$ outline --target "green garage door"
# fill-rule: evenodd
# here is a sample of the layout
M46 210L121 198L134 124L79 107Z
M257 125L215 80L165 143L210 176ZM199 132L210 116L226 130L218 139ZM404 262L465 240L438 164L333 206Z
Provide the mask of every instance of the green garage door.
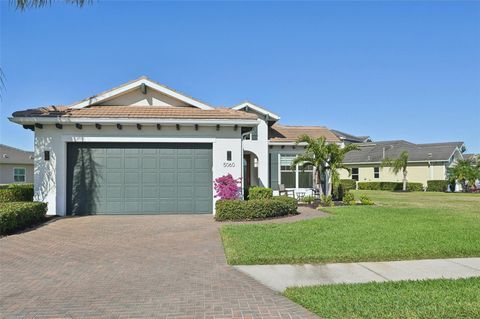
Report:
M69 214L79 215L98 214L157 214L180 213L212 213L212 144L162 143L67 143L67 210Z

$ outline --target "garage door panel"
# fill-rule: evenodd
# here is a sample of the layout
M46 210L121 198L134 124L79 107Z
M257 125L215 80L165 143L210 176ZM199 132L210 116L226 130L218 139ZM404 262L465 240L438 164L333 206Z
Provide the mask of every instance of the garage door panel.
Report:
M191 199L187 200L184 199L184 200L178 202L178 209L177 209L179 213L188 213L194 211L195 211L194 200Z
M167 171L165 172L160 172L159 175L159 181L160 185L174 185L176 182L176 174L172 172Z
M186 199L195 197L194 196L193 187L191 186L178 186L177 190L178 192L178 198L181 198L183 202Z
M70 213L81 214L150 214L173 213L212 213L212 148L210 144L124 143L69 143L67 149L68 154L67 169L67 193L68 199L67 208Z
M206 158L196 158L195 161L195 166L193 166L197 169L211 169L212 165L210 160Z
M175 169L177 164L177 159L174 157L162 157L160 160L160 167L158 168L165 169Z
M124 164L126 169L136 169L140 168L140 158L136 157L125 157L125 164Z
M119 169L123 168L123 158L119 157L117 157L109 156L107 161L106 162L106 168L109 169Z

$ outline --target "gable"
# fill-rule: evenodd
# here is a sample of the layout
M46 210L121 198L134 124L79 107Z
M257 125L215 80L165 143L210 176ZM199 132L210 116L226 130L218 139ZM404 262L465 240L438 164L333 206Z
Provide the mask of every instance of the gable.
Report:
M167 95L152 89L146 88L145 91L140 88L137 88L133 90L115 97L113 97L102 102L96 105L115 106L146 106L169 107L192 107L192 106L180 100Z
M80 101L70 105L67 107L74 109L78 109L91 106L104 105L111 105L130 106L134 105L141 106L190 106L205 110L210 110L215 108L207 104L162 85L145 77L142 77L112 89Z

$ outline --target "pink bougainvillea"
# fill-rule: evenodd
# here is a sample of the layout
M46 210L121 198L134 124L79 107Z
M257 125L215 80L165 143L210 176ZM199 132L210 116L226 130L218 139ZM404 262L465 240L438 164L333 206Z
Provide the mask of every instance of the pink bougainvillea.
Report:
M217 178L214 181L214 188L216 192L215 198L226 199L238 199L241 194L241 178L234 179L231 173Z

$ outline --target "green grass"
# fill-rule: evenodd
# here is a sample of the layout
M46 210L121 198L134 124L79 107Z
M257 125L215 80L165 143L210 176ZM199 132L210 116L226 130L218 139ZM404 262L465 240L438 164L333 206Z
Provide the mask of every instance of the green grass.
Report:
M354 195L366 194L379 205L373 206L349 206L324 209L333 216L285 224L264 224L226 225L221 228L221 234L228 262L232 264L324 263L339 262L375 261L480 256L480 194L404 193L373 191L357 191Z
M323 318L339 318L343 319L352 318L420 318L428 319L439 318L480 318L480 277L475 278L452 280L443 279L439 280L391 282L383 283L349 284L319 286L296 288L288 288L285 292L286 296Z

